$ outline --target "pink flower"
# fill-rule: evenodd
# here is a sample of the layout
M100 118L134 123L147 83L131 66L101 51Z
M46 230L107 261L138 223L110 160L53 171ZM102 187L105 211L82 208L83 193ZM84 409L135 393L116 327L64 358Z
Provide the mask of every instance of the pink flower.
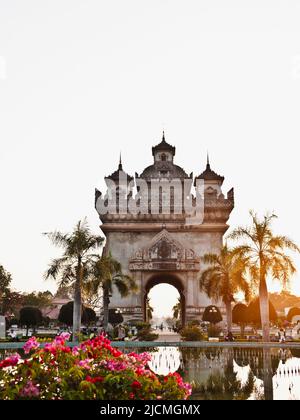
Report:
M79 347L78 346L74 346L72 350L72 354L76 356L79 354Z
M70 338L71 334L67 332L64 332L60 334L60 336L64 341L68 341Z
M127 367L125 363L120 361L109 360L105 360L101 362L101 365L105 368L111 371L121 371L126 369Z
M12 364L12 365L16 365L20 359L21 358L19 354L18 353L14 353L14 354L10 356L10 360Z
M44 347L44 350L49 351L51 351L53 347L52 344L53 343L46 343Z
M84 360L80 360L78 363L79 366L84 368L85 369L89 370L90 368L91 370L91 367L89 363L92 361L90 359L86 359Z
M37 342L36 337L31 337L25 344L23 347L25 354L27 354L32 350L34 350L38 348L39 347L39 343Z
M38 397L39 395L39 389L34 385L32 381L28 381L27 383L20 392L20 395L24 397Z
M143 363L141 364L145 364L150 361L151 361L152 358L150 354L146 352L141 353L139 354L132 352L127 355L131 357L132 357L137 361Z
M183 383L181 386L181 388L185 389L187 396L190 396L192 393L192 386L188 383Z

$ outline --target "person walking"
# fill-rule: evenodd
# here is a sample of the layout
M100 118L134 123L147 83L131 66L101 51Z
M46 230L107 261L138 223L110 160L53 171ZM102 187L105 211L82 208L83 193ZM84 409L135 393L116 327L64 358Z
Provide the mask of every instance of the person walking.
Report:
M124 341L126 335L125 328L121 325L119 325L118 328L118 340L120 341Z

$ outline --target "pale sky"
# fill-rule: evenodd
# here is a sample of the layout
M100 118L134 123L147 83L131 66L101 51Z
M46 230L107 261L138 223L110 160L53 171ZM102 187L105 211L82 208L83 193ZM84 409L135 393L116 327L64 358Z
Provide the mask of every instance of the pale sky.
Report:
M130 173L140 172L152 162L151 146L160 142L162 130L166 130L166 140L176 146L176 162L188 172L200 173L204 169L207 149L210 153L212 169L225 176L224 192L235 186L235 209L230 219L231 226L248 223L248 210L252 208L262 214L267 210L274 211L280 216L275 225L276 232L291 236L300 245L300 203L298 190L300 125L300 1L280 1L148 0L68 0L0 0L0 195L1 199L0 240L0 262L13 276L13 288L24 291L55 289L53 281L45 282L42 277L49 260L60 254L41 233L58 229L68 232L80 218L87 216L93 231L99 232L99 220L94 208L94 187L103 188L103 177L116 169L121 149L125 169ZM295 282L295 289L300 295L300 273ZM296 262L300 270L300 257Z
M180 296L178 290L174 286L167 284L163 283L155 286L150 290L148 296L150 300L150 304L153 309L153 317L173 317L173 307L177 303Z

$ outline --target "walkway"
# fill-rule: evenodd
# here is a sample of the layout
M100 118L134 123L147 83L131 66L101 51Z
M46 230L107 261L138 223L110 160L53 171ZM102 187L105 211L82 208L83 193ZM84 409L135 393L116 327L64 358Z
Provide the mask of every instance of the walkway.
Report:
M179 334L165 330L163 331L158 330L154 332L160 335L159 336L157 340L154 341L163 342L180 342L181 340L181 338Z

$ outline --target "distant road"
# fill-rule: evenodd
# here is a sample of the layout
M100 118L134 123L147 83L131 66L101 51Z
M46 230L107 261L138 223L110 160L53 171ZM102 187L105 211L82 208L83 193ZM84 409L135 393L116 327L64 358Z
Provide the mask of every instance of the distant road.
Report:
M174 332L166 331L162 331L158 330L154 332L160 335L156 341L158 341L163 342L161 341L170 342L177 342L181 341L181 339L180 335Z

